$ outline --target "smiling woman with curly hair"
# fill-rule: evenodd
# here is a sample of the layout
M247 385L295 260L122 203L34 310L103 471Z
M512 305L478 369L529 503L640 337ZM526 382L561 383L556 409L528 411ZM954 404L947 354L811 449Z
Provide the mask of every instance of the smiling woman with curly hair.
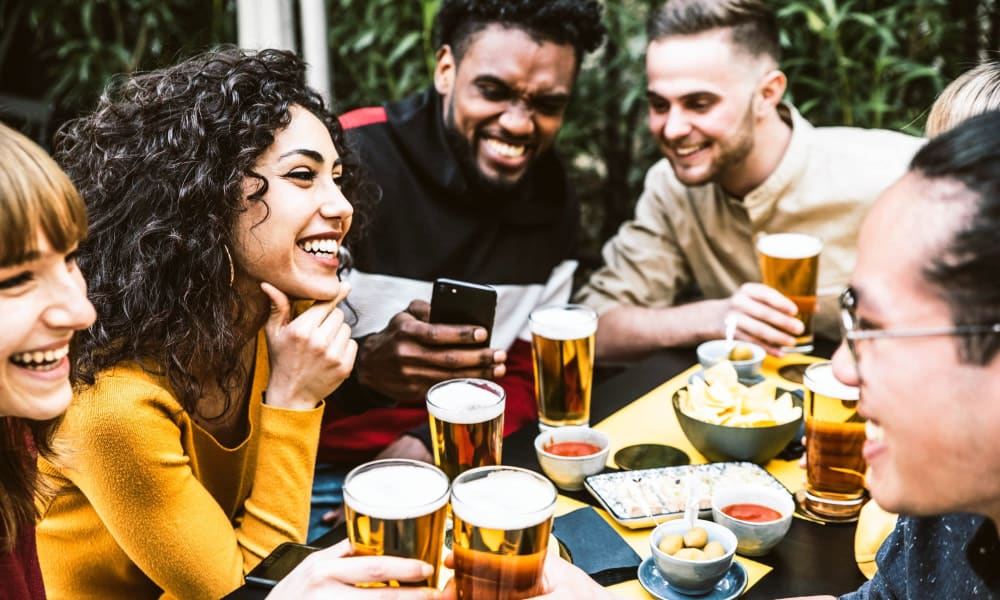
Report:
M304 82L305 64L291 53L271 49L253 53L223 47L168 68L118 80L109 87L94 113L69 123L56 137L57 157L78 187L91 215L91 230L78 255L97 310L97 323L78 337L73 349L76 396L55 438L69 450L57 466L41 459L40 469L51 477L58 492L38 528L38 548L47 589L52 598L219 598L242 583L244 574L282 541L304 541L310 489L324 399L347 377L357 351L339 305L350 289L338 279L340 248L355 216L346 196L357 197L356 169L337 120ZM313 301L300 312L291 308L295 300Z

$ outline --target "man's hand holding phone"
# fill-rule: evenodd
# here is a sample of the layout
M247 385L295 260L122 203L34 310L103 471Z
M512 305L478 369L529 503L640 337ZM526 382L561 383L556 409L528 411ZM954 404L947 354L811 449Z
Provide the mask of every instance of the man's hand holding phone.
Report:
M431 323L431 304L422 300L413 300L405 311L394 316L385 329L369 336L361 342L360 359L356 367L361 384L399 401L418 399L435 383L452 378L471 377L498 379L506 373L506 351L483 347L489 338L489 330L482 325Z

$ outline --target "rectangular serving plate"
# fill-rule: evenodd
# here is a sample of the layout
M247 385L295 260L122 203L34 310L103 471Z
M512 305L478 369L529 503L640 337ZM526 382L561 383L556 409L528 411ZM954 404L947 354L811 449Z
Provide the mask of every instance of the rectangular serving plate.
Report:
M630 529L653 527L656 523L681 517L684 511L684 497L685 481L688 475L692 474L704 494L699 505L701 518L711 518L711 494L717 485L756 483L768 485L787 492L787 488L762 467L752 462L718 462L712 463L604 473L587 477L584 482L586 488L618 523Z

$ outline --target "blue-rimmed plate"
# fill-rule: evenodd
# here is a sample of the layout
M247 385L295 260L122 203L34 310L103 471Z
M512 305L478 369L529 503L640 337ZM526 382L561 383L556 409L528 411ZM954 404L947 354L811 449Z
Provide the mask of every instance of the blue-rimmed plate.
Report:
M743 566L738 562L734 561L724 577L714 588L705 594L693 595L683 593L672 587L657 568L653 560L651 556L642 562L638 570L638 578L641 584L651 595L660 600L689 600L694 597L703 600L732 600L738 598L746 588L748 583L748 575Z

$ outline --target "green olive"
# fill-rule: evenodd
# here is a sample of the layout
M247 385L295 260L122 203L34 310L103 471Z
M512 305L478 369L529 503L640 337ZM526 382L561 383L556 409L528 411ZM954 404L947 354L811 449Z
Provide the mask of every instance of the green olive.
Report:
M751 347L744 344L738 344L733 347L728 356L729 361L741 361L753 359L753 351Z
M694 561L700 561L707 560L702 550L697 548L684 548L679 550L673 555L675 558Z
M706 559L712 559L724 556L726 552L722 544L716 541L713 541L706 544L703 550Z
M679 534L668 534L662 538L658 545L659 550L669 555L673 555L674 554L683 547L683 537Z
M683 536L684 545L688 548L703 548L708 540L707 531L701 527L696 527L687 531Z

